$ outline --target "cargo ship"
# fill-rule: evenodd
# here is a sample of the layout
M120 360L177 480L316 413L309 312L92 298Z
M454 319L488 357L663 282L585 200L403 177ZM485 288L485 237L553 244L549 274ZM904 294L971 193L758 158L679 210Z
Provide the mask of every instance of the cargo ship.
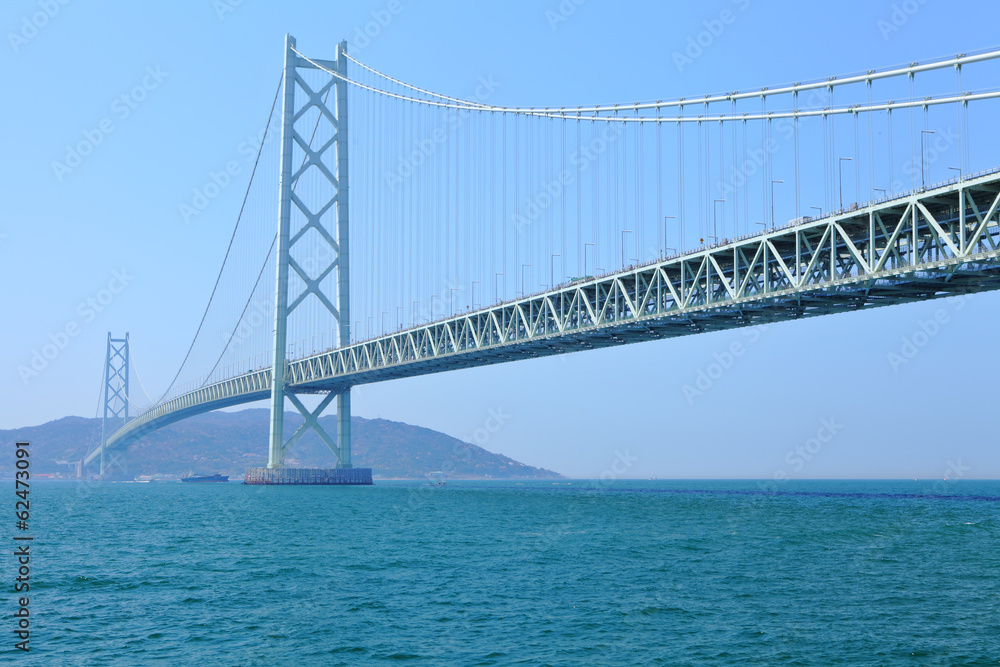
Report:
M200 475L202 476L189 475L181 478L180 482L228 482L229 478L228 476L224 476L217 473L213 475Z

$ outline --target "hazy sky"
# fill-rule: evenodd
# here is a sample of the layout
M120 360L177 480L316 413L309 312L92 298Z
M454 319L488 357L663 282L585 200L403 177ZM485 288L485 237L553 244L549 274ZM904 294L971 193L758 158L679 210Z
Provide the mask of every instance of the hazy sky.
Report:
M193 225L182 221L177 208L210 173L241 155L239 146L261 128L280 73L284 33L292 33L305 52L332 59L337 41L347 38L353 54L380 70L434 90L467 98L481 75L503 82L491 103L527 106L661 99L811 80L997 47L994 22L995 3L929 0L772 3L750 0L689 3L584 1L544 2L267 2L260 0L157 3L7 1L0 12L3 105L0 228L0 280L4 317L0 343L0 429L32 425L65 415L95 415L107 332L129 332L140 378L152 395L167 385L185 352L225 250L244 187L228 188ZM999 364L990 352L1000 297L986 293L966 300L932 302L578 354L356 388L354 414L394 419L441 430L531 464L586 478L625 468L624 477L843 477L998 478L1000 469L993 422ZM702 395L690 400L682 390L738 340L746 350ZM690 63L678 68L675 56L726 9L735 17ZM74 333L38 376L23 380L17 369L68 326ZM906 364L893 366L889 359L940 310L946 320ZM98 130L101 138L94 152L67 172L52 168L71 144ZM107 304L86 305L106 289L116 292ZM120 100L140 85L143 100Z

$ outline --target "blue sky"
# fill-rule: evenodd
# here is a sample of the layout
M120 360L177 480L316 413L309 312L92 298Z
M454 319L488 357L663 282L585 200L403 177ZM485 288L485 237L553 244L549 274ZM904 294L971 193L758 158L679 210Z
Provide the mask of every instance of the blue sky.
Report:
M152 395L169 384L190 340L224 253L245 183L226 189L194 222L184 222L177 209L210 174L241 155L266 118L280 71L284 33L293 33L304 52L332 58L337 41L349 39L354 56L403 80L456 96L468 96L481 75L503 82L491 104L531 106L662 99L823 78L996 47L995 26L968 16L992 16L994 4L932 0L902 2L780 3L721 0L699 3L521 2L487 3L206 1L173 3L6 2L0 13L3 104L0 229L0 288L5 316L1 336L0 429L29 425L72 414L94 416L107 332L129 332L142 382ZM992 423L998 361L989 353L1000 297L985 293L966 300L925 303L478 369L356 388L354 414L395 419L434 428L527 462L575 476L596 477L627 459L627 477L769 477L782 470L791 478L900 477L1000 478ZM689 401L682 392L736 341L746 350L702 396ZM692 62L677 67L675 55L726 10L735 17ZM941 311L946 321L907 364L893 367L888 359ZM51 339L66 343L37 375L23 380L17 369ZM96 148L69 171L52 168L84 136L99 137ZM834 433L816 453L797 453L812 437ZM384 24L368 42L358 36L380 16Z

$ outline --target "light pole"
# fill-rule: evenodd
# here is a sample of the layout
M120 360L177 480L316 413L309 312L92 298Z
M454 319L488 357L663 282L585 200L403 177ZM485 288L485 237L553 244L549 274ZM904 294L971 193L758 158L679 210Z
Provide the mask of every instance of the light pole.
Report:
M843 210L843 206L842 167L844 161L853 161L853 158L847 157L840 157L838 165L839 171L839 189L840 205L840 209Z
M476 285L482 281L472 281L471 309L476 309L475 289Z
M924 148L924 140L926 134L935 134L936 132L932 130L921 130L921 167L922 189L926 189L925 176L925 172L924 157L925 153Z
M633 232L630 230L624 230L621 232L622 240L622 262L621 267L624 268L625 266L625 235Z
M663 249L664 257L668 248L667 245L668 241L667 228L667 219L676 219L676 216L665 216L664 219Z
M874 188L874 191L879 192L881 192L883 196L883 199L887 197L887 192L885 189L879 188Z
M714 204L722 203L724 204L726 200L724 199L715 199L713 202L713 238L718 242L717 221L717 215L716 217L717 208Z
M816 206L810 206L811 209L815 209L819 212L818 215L819 218L822 218L823 214L821 208Z
M499 290L497 290L497 279L502 276L505 278L505 273L495 273L494 280L494 291L495 293L494 298L494 302L498 301L499 294ZM505 295L505 289L504 291L504 297Z
M772 180L771 183L771 227L774 228L775 226L774 200L774 185L777 183L783 184L785 182L782 180Z
M553 289L555 288L554 277L554 261L555 257L562 257L562 254L552 254L550 257L550 288Z
M584 277L588 276L587 267L587 261L586 250L587 246L591 246L597 248L595 243L584 243ZM595 252L596 254L596 248Z
M957 171L959 180L962 180L962 172L961 168L957 167L949 166L948 169L951 170Z

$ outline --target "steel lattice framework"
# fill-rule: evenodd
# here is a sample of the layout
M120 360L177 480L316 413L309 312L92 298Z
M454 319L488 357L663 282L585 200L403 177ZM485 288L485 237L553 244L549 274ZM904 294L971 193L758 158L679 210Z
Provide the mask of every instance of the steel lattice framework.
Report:
M298 393L339 393L354 385L524 359L951 296L1000 288L1000 169L940 187L803 222L600 277L560 286L553 290L340 348L289 363L283 379ZM125 425L108 439L108 448L123 448L152 430L200 412L266 398L271 392L272 374L267 368L204 387L157 406Z
M114 339L109 332L107 340L107 347L104 378L102 428L101 446L94 452L100 454L100 471L103 476L117 469L122 474L127 473L126 448L107 448L107 443L111 434L120 429L128 422L130 353L128 332L122 339Z
M331 77L314 91L298 69L322 67L328 71L346 74L346 41L339 44L337 62L308 62L296 54L294 37L286 37L282 121L282 136L279 227L277 237L276 286L273 364L275 381L271 381L271 413L268 468L281 468L285 452L311 427L335 453L341 468L350 468L350 388L346 387L326 398L317 411L309 411L294 394L286 381L287 321L292 312L312 295L330 312L337 323L340 343L350 340L349 277L348 156L347 127L347 84L340 78ZM296 261L290 250L311 231L331 247L332 259L313 276ZM297 182L311 170L316 170L329 187L329 194L311 208L296 192ZM314 132L300 131L312 109L319 114L315 122L327 121L334 130L330 140L313 147ZM288 441L283 440L284 406L287 397L303 416L306 421ZM335 396L337 400L338 446L319 424L318 417ZM336 305L323 293L322 282L335 271L337 284ZM300 293L289 303L289 270L294 271L305 285ZM291 228L292 207L305 221L293 234ZM332 235L323 217L335 211L336 228ZM296 146L305 156L297 167L292 163ZM336 112L328 107L327 100L331 90L336 94ZM296 90L304 92L305 102L297 106Z

